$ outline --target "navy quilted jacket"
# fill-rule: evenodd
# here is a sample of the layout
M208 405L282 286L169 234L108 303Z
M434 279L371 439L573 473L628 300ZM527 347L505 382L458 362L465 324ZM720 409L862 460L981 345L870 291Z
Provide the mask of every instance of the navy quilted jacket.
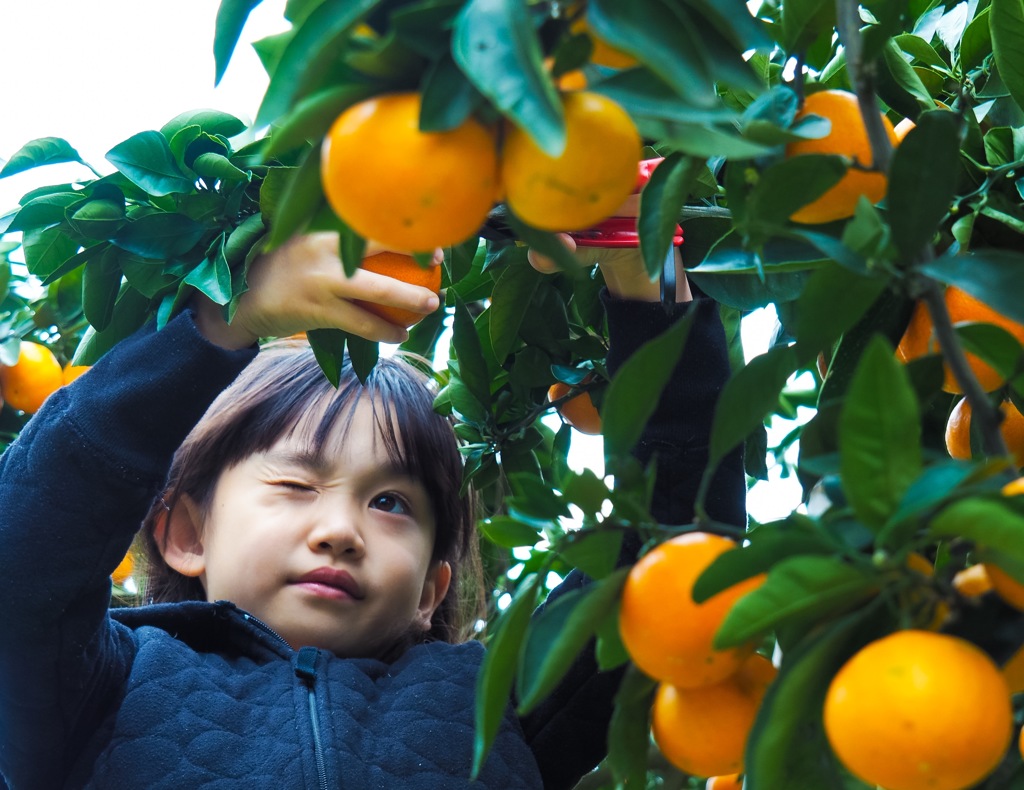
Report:
M583 656L547 703L521 720L510 703L491 755L476 783L469 782L473 736L474 683L484 650L479 643L419 645L391 664L369 659L341 659L313 647L293 650L256 620L227 602L193 602L108 611L109 575L124 554L151 500L161 488L173 452L209 403L246 366L254 351L226 352L204 342L186 313L158 333L147 329L121 344L76 383L55 393L0 461L0 771L13 790L72 788L501 788L569 787L600 759L618 673L598 673L591 656ZM658 452L662 520L687 521L706 451L708 417L726 371L723 332L713 309L702 310L683 364L637 452L644 458ZM608 302L614 369L633 349L671 321L658 306ZM720 475L715 494L719 519L742 523L743 477L735 457ZM574 573L561 590L583 583Z

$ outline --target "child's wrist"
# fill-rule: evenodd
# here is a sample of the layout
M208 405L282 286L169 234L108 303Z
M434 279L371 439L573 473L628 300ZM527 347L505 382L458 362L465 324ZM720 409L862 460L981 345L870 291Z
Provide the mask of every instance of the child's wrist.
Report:
M236 322L229 324L223 317L221 307L202 294L196 294L191 303L195 318L195 324L201 335L211 343L227 350L238 350L250 347L257 343L258 337L254 335Z

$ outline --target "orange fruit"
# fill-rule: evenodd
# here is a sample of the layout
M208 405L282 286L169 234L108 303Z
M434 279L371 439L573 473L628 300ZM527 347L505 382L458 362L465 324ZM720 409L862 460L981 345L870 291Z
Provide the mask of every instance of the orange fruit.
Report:
M407 283L427 288L436 293L440 290L442 274L440 266L421 267L412 256L391 252L381 252L364 259L359 268L364 270L394 278ZM354 300L354 303L394 324L404 327L410 327L425 318L424 314L362 300Z
M63 368L63 382L65 385L70 383L89 370L90 366L82 365L71 365L69 364Z
M743 790L743 782L741 774L729 774L725 775L715 776L708 779L705 790Z
M962 597L969 598L979 597L992 590L992 582L984 564L979 563L968 567L956 573L952 580L953 586Z
M746 659L734 675L718 683L700 688L680 689L668 683L659 684L652 711L652 729L654 740L665 757L680 770L696 776L715 776L743 771L745 745L766 690L777 673L769 660L755 653Z
M972 458L970 433L971 415L971 407L966 398L962 398L954 407L947 421L945 439L947 450L952 458L960 460L968 460ZM1000 431L1017 467L1024 465L1024 417L1009 400L1002 402L1000 409L1004 418L1000 424Z
M592 50L589 61L597 65L617 69L631 68L638 65L637 59L631 55L609 44L591 30L585 16L580 16L570 25L570 31L575 34L585 34L589 37L592 44Z
M983 779L999 764L1009 743L1013 725L1009 691L997 665L975 645L957 637L920 630L904 630L872 642L849 659L832 680L824 704L824 728L829 741L839 760L856 776L871 785L879 785L889 790L961 790Z
M978 322L993 324L1006 330L1024 345L1024 325L1004 316L955 286L949 286L945 292L945 303L953 323ZM923 301L915 306L910 322L897 349L898 356L905 363L929 353L939 353L939 348L934 338L931 318ZM974 354L968 353L967 358L973 373L986 391L993 391L1002 385L1003 379L994 369ZM943 390L953 393L962 393L962 389L946 364Z
M8 367L0 366L0 390L5 401L14 408L33 415L51 393L63 385L63 372L57 359L48 348L35 342L22 340L20 344L19 357L15 365Z
M1000 598L1010 605L1024 612L1024 586L998 566L992 563L985 563L985 569L991 581L992 587Z
M429 251L464 241L479 230L498 195L498 160L494 133L471 117L453 130L427 133L419 129L421 99L417 93L384 94L356 104L338 116L323 141L321 179L325 197L338 216L358 234L388 247L413 251Z
M737 600L761 584L764 576L753 577L729 588L698 605L692 598L693 584L716 557L737 547L731 539L711 534L696 532L681 535L664 542L645 554L632 568L623 589L619 622L620 634L627 651L635 664L652 678L683 688L692 688L716 683L733 674L753 650L753 645L717 650L712 645L715 634ZM727 773L731 771L713 771L709 773Z
M893 127L894 133L899 141L902 141L911 130L916 127L916 123L907 116L901 120ZM936 107L940 109L949 110L951 107L940 101L935 102Z
M1024 477L1020 477L1015 480L1008 483L1001 489L1001 493L1005 496L1010 497L1024 494Z
M515 126L508 126L501 162L501 178L508 206L517 217L535 228L552 231L569 231L587 228L610 216L634 190L641 151L641 139L634 123L626 111L611 99L589 91L572 91L562 96L566 130L566 146L559 156L550 156L540 149L527 132Z
M1024 645L1014 653L1014 654L1002 667L1001 671L1011 693L1014 694L1024 692Z
M132 574L134 570L134 558L130 550L121 561L111 575L113 581L117 586L122 586L125 582Z
M558 407L558 411L567 423L582 433L592 435L597 435L601 433L601 420L600 415L594 404L588 391L570 399ZM549 401L555 401L570 393L570 386L562 382L557 382L549 388L548 395Z
M822 138L792 142L785 147L785 158L809 154L843 155L863 167L870 168L873 160L870 144L855 94L846 91L825 90L808 95L795 120L811 115L821 116L831 121L830 133ZM852 216L859 198L863 195L874 204L880 201L887 193L887 174L851 167L838 183L812 202L803 206L790 216L793 221L806 224L824 223ZM886 132L894 146L899 142L888 119L882 116Z

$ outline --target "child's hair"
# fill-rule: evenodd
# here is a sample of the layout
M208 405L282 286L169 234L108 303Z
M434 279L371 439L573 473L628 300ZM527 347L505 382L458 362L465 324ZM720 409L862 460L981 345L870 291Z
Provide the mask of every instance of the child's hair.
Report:
M305 414L321 412L311 440L315 451L323 451L336 425L346 432L359 402L365 397L372 406L378 434L390 459L427 489L437 527L431 561L447 561L453 570L449 592L432 617L431 629L416 641L458 642L469 638L483 611L484 600L481 562L475 527L475 498L461 493L464 468L451 422L434 411L431 378L404 359L380 358L364 385L358 381L346 354L336 390L327 379L307 343L281 342L267 345L234 383L217 398L181 445L172 462L164 495L155 499L139 537L146 578L141 600L148 603L207 600L199 579L181 575L164 562L156 537L156 527L187 495L205 516L221 473L256 453L266 451L297 427Z

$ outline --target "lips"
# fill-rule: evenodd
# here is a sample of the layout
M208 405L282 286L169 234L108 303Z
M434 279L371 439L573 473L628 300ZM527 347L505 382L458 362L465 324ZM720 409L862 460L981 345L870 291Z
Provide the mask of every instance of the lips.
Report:
M312 591L330 597L346 597L358 600L363 598L364 594L354 579L348 572L328 567L322 567L301 576L295 583L304 586Z

